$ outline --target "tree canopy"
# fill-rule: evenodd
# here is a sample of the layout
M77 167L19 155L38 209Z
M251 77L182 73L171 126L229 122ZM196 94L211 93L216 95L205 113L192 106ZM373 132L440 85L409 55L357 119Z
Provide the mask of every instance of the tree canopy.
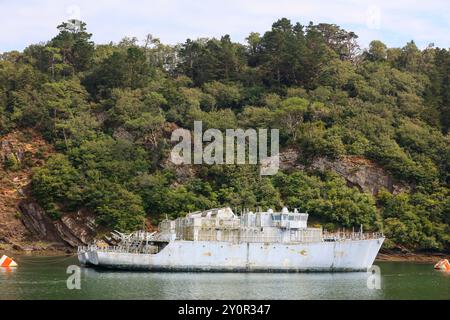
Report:
M155 222L166 214L173 217L192 211L226 205L236 208L277 207L285 205L309 211L313 220L329 229L363 225L368 230L383 230L389 238L387 246L403 246L419 249L445 250L449 248L449 198L450 50L431 46L420 50L412 40L400 48L390 48L379 40L372 41L367 49L359 48L357 35L336 25L323 23L302 25L284 18L277 21L264 34L251 32L244 43L234 42L228 34L218 38L189 39L177 45L166 45L150 34L142 43L135 38L125 38L120 43L94 44L84 22L73 20L58 25L59 34L49 41L30 45L22 52L7 52L0 55L0 134L32 127L55 146L55 152L42 166L33 170L32 193L48 213L56 219L61 213L86 208L97 214L99 225L126 231L142 228L145 218ZM171 147L170 134L174 128L192 129L194 120L202 120L205 128L280 128L281 147L298 149L305 170L285 170L272 177L260 177L256 166L204 165L183 171L166 164ZM336 159L350 155L370 160L381 166L397 181L410 187L397 195L384 190L374 195L362 192L334 173L310 170L308 166L317 157Z

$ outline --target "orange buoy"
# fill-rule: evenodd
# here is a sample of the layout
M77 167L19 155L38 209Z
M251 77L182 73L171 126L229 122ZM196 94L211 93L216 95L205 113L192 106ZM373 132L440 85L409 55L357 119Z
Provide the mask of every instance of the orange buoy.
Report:
M450 271L450 264L448 260L446 259L442 259L433 267L438 270Z
M4 254L0 260L0 267L16 267L18 266L16 262L12 259L9 257L5 255Z

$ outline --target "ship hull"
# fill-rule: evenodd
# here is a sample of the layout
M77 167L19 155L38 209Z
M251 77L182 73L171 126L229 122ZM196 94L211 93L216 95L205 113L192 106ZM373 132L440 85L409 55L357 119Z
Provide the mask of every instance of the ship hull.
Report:
M171 242L157 254L128 253L103 250L92 250L83 255L83 263L92 266L113 269L159 271L240 272L330 272L365 271L371 267L385 238L365 240L350 240L330 242L322 242L295 244L271 243L245 243L235 244L227 242L192 241L175 240Z

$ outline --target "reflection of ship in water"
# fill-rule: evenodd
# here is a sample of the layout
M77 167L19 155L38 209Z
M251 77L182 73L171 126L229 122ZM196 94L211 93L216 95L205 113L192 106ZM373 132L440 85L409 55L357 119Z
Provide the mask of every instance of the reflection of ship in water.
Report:
M119 234L120 240L116 247L94 245L77 249L79 260L82 264L106 268L169 271L211 271L262 272L266 271L283 272L322 271L366 271L372 264L384 240L384 236L380 234L368 234L360 232L327 234L320 228L307 228L308 213L290 212L285 208L280 212L274 212L270 209L266 212L247 212L239 216L235 215L230 208L222 208L193 213L175 220L165 220L160 223L159 232L150 233L138 231L128 235Z

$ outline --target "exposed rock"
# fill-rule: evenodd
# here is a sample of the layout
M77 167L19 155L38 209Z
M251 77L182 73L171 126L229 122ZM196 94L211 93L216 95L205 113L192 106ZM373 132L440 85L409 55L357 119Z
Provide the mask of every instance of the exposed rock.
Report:
M29 186L31 179L31 168L40 166L53 150L51 146L38 134L32 130L25 130L10 133L0 138L0 242L14 246L14 250L26 250L30 248L29 243L40 242L48 242L44 248L64 248L68 246L76 246L82 244L86 244L92 240L95 232L95 220L93 215L88 212L82 210L76 213L65 214L60 220L52 220L36 202L29 197ZM18 164L11 170L11 162Z
M22 220L24 224L31 233L39 239L52 242L58 245L58 244L65 243L72 247L90 243L94 237L95 233L95 220L92 214L81 210L76 213L71 213L65 214L60 220L51 220L40 206L34 202L30 201L22 201L19 206L19 207L22 212Z
M12 247L13 249L19 251L23 251L24 249L21 245L15 244L13 244Z
M12 244L11 243L11 241L6 237L0 236L0 243Z
M169 161L162 166L165 168L169 168L173 170L175 174L176 180L176 184L182 184L184 183L195 176L196 172L194 165L177 165L173 163Z
M61 242L61 237L59 237L56 231L52 220L46 214L42 208L36 203L32 201L24 200L19 203L19 208L22 213L22 221L26 227L35 238L42 240L55 242Z
M358 187L362 191L371 193L375 195L383 188L384 188L395 194L404 191L407 187L399 183L395 183L391 175L390 175L380 166L370 160L354 156L346 156L336 160L331 160L324 158L319 158L312 162L311 168L323 171L324 170L331 170L343 176L349 183Z
M62 240L63 240L72 247L75 247L83 244L78 238L71 233L70 229L69 229L59 220L54 222L54 224L55 228Z
M58 224L61 228L61 236L68 234L70 238L75 238L78 244L86 244L90 243L94 239L96 227L95 218L93 214L85 210L80 210L75 213L65 214L58 222Z
M27 198L27 186L30 184L32 167L37 167L42 164L44 159L53 151L52 147L38 134L32 130L23 130L19 131L15 131L0 137L0 237L6 238L12 243L22 243L28 240L30 233L22 221L19 207L19 203L23 200ZM37 232L43 232L42 226L34 225ZM31 226L35 221L28 221Z
M113 137L116 139L120 139L130 141L128 142L132 142L134 141L134 137L133 134L132 134L123 127L118 127L120 128L115 129L113 133Z
M313 160L307 168L299 162L300 155L298 151L294 149L288 149L280 153L280 169L293 169L302 170L309 169L322 171L329 170L333 171L345 178L350 185L358 187L361 191L376 194L383 188L384 188L395 194L405 191L410 187L395 181L389 173L388 173L379 165L370 160L355 156L345 156L335 160L331 160L324 157L319 157Z
M0 161L1 163L5 162L8 156L12 154L13 154L13 147L11 142L5 139L5 140L0 141Z
M299 163L300 155L299 151L291 148L290 148L283 151L279 153L280 161L280 169L284 170L293 169L304 170L305 166Z

